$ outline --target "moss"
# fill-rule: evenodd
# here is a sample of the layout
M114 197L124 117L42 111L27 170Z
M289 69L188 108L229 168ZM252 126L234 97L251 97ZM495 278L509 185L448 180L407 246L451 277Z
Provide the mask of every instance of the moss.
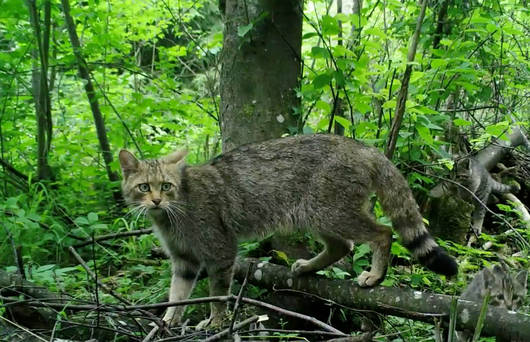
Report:
M431 199L430 209L428 215L430 225L429 229L434 236L460 243L465 243L466 235L469 232L471 220L471 216L474 206L456 196L450 194L446 196Z

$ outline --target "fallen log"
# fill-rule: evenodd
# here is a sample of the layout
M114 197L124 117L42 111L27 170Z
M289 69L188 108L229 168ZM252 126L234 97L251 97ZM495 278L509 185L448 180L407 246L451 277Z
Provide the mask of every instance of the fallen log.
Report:
M361 288L353 280L331 280L310 275L294 277L288 268L264 262L257 261L248 279L249 283L274 290L285 289L303 292L323 298L328 298L339 304L356 309L366 310L433 323L435 317L449 317L452 296L430 293L426 293L409 289L378 286L373 288ZM489 305L482 332L483 336L495 336L504 340L517 341L530 341L530 316ZM481 303L459 300L457 308L457 316L456 329L474 331L480 313ZM243 280L249 266L249 260L241 260L236 263L235 272L235 278Z

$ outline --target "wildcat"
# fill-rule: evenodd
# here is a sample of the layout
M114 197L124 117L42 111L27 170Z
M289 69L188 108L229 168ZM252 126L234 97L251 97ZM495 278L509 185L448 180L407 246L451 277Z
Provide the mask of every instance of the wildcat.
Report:
M123 196L132 208L147 213L153 222L155 232L172 261L172 275L169 300L175 301L187 298L192 289L199 270L204 267L209 278L210 296L225 295L229 292L238 238L263 235L278 229L285 231L306 230L315 233L323 242L326 248L311 260L297 260L292 266L293 273L298 274L319 270L337 261L350 252L354 242L368 242L373 253L370 271L364 271L357 279L360 286L373 286L381 282L385 276L390 252L392 233L390 228L376 222L368 210L370 195L375 192L385 212L389 216L403 243L422 264L434 271L449 276L457 273L457 263L439 247L425 228L416 203L405 179L391 162L376 149L347 138L331 135L301 135L245 145L221 155L201 166L187 166L184 160L185 152L179 151L156 160L138 160L127 150L120 151L119 158L124 178L122 184ZM220 324L226 307L225 303L212 303L210 318L200 323L199 328L211 323ZM163 318L170 326L178 323L183 308L170 307Z
M495 265L491 268L485 268L478 272L470 283L463 292L459 299L462 299L482 303L485 296L489 291L490 297L489 305L492 305L504 308L508 310L515 310L521 306L527 293L527 284L528 272L525 270L518 272L515 276L511 274L505 263L501 262L501 265ZM457 341L468 341L471 336L468 332L462 331L456 331Z
M458 187L458 193L463 199L474 203L475 207L472 214L472 229L475 235L480 236L486 211L486 206L491 193L500 194L519 191L520 187L516 184L512 185L505 185L493 179L489 172L483 165L473 158L465 158L459 160L456 164L456 180L474 194L477 198L473 196L465 189Z

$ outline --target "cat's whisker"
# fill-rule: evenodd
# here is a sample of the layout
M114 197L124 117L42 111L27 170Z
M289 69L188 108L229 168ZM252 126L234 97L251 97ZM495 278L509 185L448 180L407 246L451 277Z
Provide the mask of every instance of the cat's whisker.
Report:
M172 227L174 227L178 226L181 221L179 216L176 211L176 208L170 205L168 205L167 209L166 207L166 212L169 220Z

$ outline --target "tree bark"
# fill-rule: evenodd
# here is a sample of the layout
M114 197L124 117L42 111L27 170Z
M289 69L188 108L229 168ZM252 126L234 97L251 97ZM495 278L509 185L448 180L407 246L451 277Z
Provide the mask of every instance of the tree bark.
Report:
M301 68L302 3L297 0L278 1L274 0L251 0L245 1L227 0L224 5L224 20L225 24L220 85L221 92L220 111L220 121L224 152L228 151L240 145L279 137L290 131L297 131L297 119L293 114L293 108L301 104L294 91L298 87Z
M506 154L509 150L510 147L515 147L520 145L524 145L530 151L530 146L527 138L524 134L519 127L512 127L512 133L508 137L508 141L502 140L500 139L494 143L485 148L478 153L477 152L476 158L487 170L491 170Z
M309 275L298 277L293 277L292 273L285 267L257 261L247 282L258 286L276 290L284 289L330 299L336 303L357 309L376 311L380 313L393 315L432 323L435 317L449 317L451 300L451 296L421 292L410 289L377 286L373 288L361 288L352 280L332 280ZM508 311L499 307L489 306L482 332L483 336L494 336L512 341L530 341L530 316ZM458 300L456 329L461 330L469 330L473 331L477 323L482 303ZM245 277L249 266L249 261L239 261L236 265L235 277L241 280Z
M90 72L82 54L80 42L76 31L76 27L70 12L69 0L61 0L64 16L71 44L73 49L77 64L79 73L84 82L84 86L94 119L96 130L108 177L111 182L115 182L119 180L118 174L112 171L110 164L113 162L112 154L108 140L103 116L100 110L99 104L95 90L90 76ZM116 201L121 202L121 192L117 190L112 193Z
M408 95L408 90L410 78L412 71L412 63L414 60L423 21L427 4L427 0L423 0L418 18L416 27L408 52L406 69L404 73L400 90L396 101L395 116L389 133L389 137L386 148L385 155L390 159L392 159L397 141L399 132L406 107L406 102Z
M433 49L438 49L444 32L444 28L447 27L448 8L451 0L443 0L440 5L440 9L439 9L436 27L434 34L433 43Z

